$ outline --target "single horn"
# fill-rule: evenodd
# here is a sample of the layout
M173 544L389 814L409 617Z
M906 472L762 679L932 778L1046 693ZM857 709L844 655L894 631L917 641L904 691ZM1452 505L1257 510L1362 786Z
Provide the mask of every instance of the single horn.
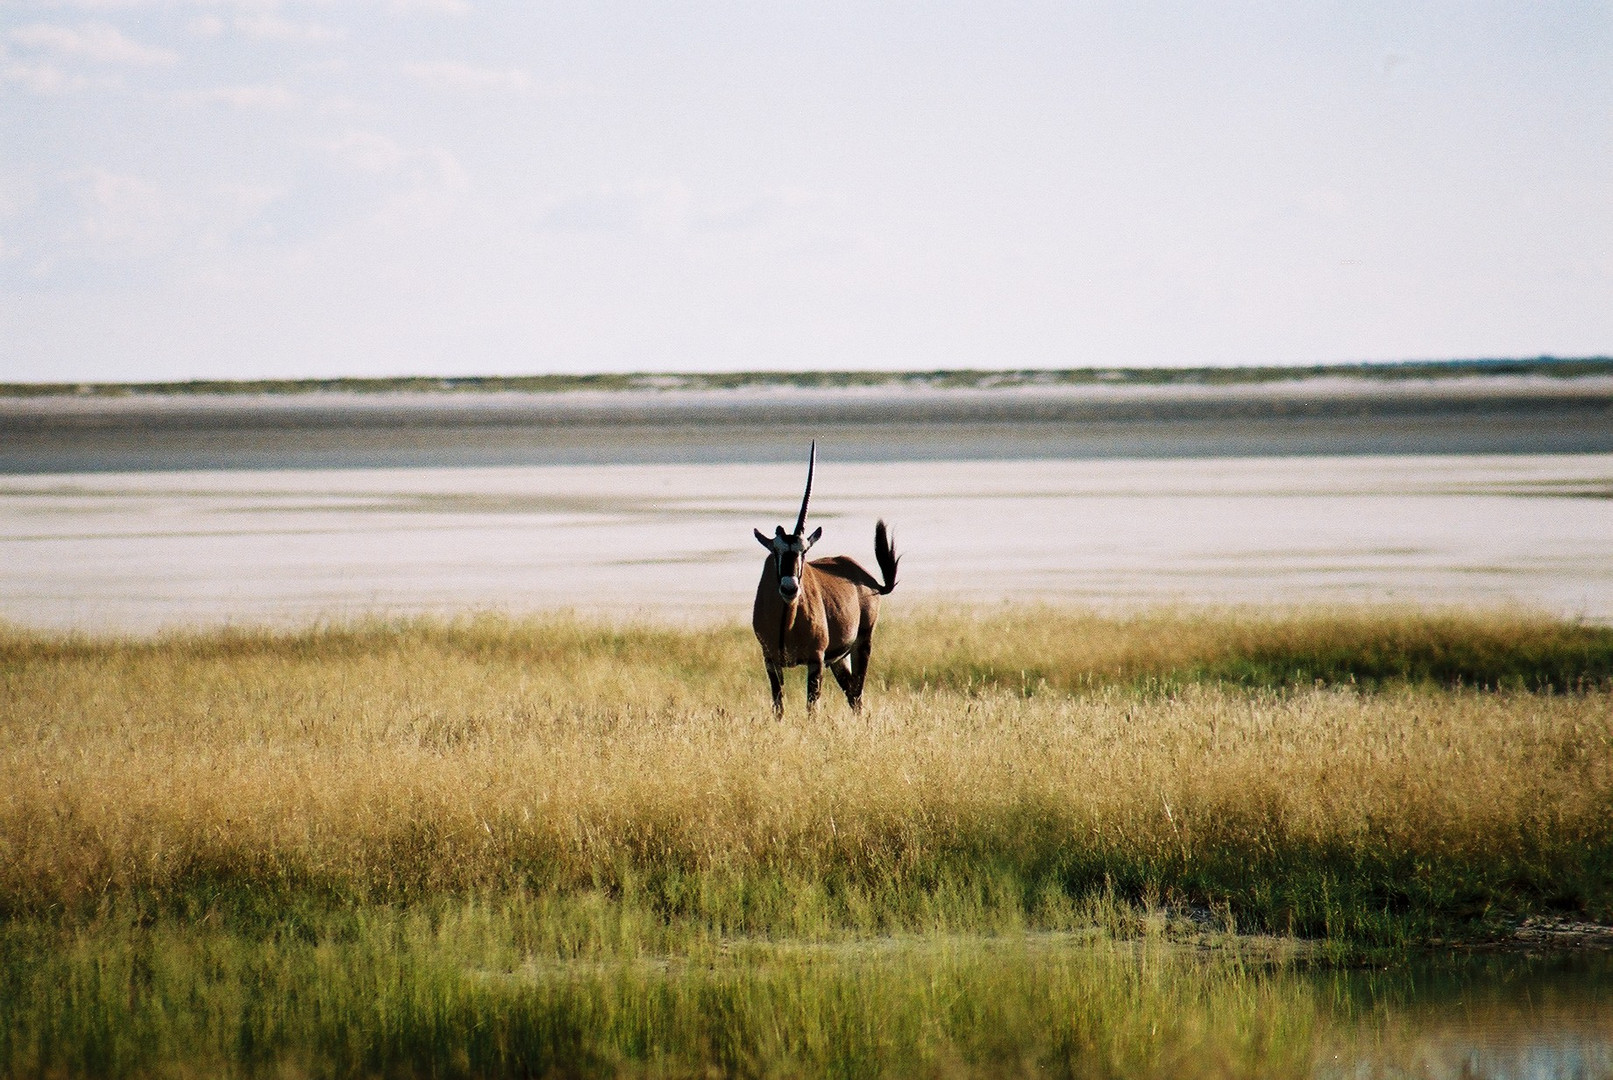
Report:
M812 485L812 481L815 464L815 450L816 444L814 439L811 445L808 476L799 515L793 534L797 537L802 535L807 514Z

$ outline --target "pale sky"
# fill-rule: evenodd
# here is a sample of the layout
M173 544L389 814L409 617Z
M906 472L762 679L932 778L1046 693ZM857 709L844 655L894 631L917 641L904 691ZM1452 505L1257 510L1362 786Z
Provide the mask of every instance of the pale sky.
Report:
M1256 364L1613 353L1613 2L1442 3L494 3L475 0L0 0L0 381L677 370Z

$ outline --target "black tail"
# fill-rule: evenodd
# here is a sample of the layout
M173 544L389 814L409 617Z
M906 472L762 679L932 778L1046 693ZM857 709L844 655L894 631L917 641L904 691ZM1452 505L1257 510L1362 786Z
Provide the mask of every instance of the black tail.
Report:
M891 593L897 585L897 573L899 558L895 553L884 522L881 518L876 524L875 541L875 556L885 583L877 588L882 595Z

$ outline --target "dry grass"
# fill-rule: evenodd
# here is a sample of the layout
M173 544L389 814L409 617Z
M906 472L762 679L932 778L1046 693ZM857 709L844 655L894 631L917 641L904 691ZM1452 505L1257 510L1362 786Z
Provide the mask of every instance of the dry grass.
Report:
M1254 610L1156 610L1121 617L1075 611L1009 607L988 614L940 610L909 617L885 647L881 665L893 682L910 687L992 685L1077 690L1109 685L1153 686L1212 681L1252 687L1309 686L1317 681L1365 686L1410 682L1456 687L1566 690L1609 685L1613 678L1613 629L1562 621L1523 611L1430 611L1408 608L1314 608L1285 612Z
M1236 621L1166 615L1114 620L1005 614L994 621L934 613L887 637L882 686L861 718L833 702L814 720L801 715L798 683L787 720L775 723L747 633L604 629L565 621L374 625L283 635L221 632L144 641L51 640L13 632L0 647L0 910L84 910L115 896L203 906L231 892L394 901L469 890L602 890L735 930L810 933L835 927L977 927L992 920L1069 921L1070 900L1102 890L1229 906L1245 924L1384 941L1546 904L1608 916L1613 832L1613 700L1605 690L1559 693L1449 691L1415 684L1369 693L1344 685L1252 690L1184 679L1258 655L1371 657L1447 639L1513 643L1512 656L1548 640L1589 649L1572 628L1529 619L1343 615ZM1048 689L1102 680L1131 680L1070 695Z

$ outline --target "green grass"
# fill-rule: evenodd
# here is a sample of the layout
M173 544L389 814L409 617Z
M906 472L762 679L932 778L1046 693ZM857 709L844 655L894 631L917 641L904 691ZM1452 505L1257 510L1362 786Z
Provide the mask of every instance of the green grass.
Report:
M809 942L713 935L701 927L626 919L619 900L601 894L445 899L408 906L363 906L329 913L314 925L251 930L207 920L135 917L114 903L92 922L59 927L33 919L0 926L0 1076L838 1076L1292 1077L1326 1066L1394 1076L1430 1064L1423 1026L1448 1027L1453 1017L1476 1027L1570 1032L1584 1046L1613 1036L1613 962L1605 955L1567 964L1547 958L1458 957L1367 972L1321 965L1289 946L1174 931L1156 913L1090 908L1091 930L1067 934L916 935Z
M1337 1018L1302 971L1272 955L1226 949L1205 954L1174 947L1156 932L1126 944L1103 938L931 936L833 944L715 939L698 931L682 936L674 952L645 953L621 937L620 908L606 898L584 896L559 904L520 900L443 902L409 908L368 907L332 916L313 933L253 934L179 920L129 921L114 911L91 925L56 932L32 923L0 930L0 1069L15 1074L172 1074L463 1075L696 1074L713 1067L724 1075L1181 1075L1185 1073L1290 1076L1310 1061L1321 1028Z

